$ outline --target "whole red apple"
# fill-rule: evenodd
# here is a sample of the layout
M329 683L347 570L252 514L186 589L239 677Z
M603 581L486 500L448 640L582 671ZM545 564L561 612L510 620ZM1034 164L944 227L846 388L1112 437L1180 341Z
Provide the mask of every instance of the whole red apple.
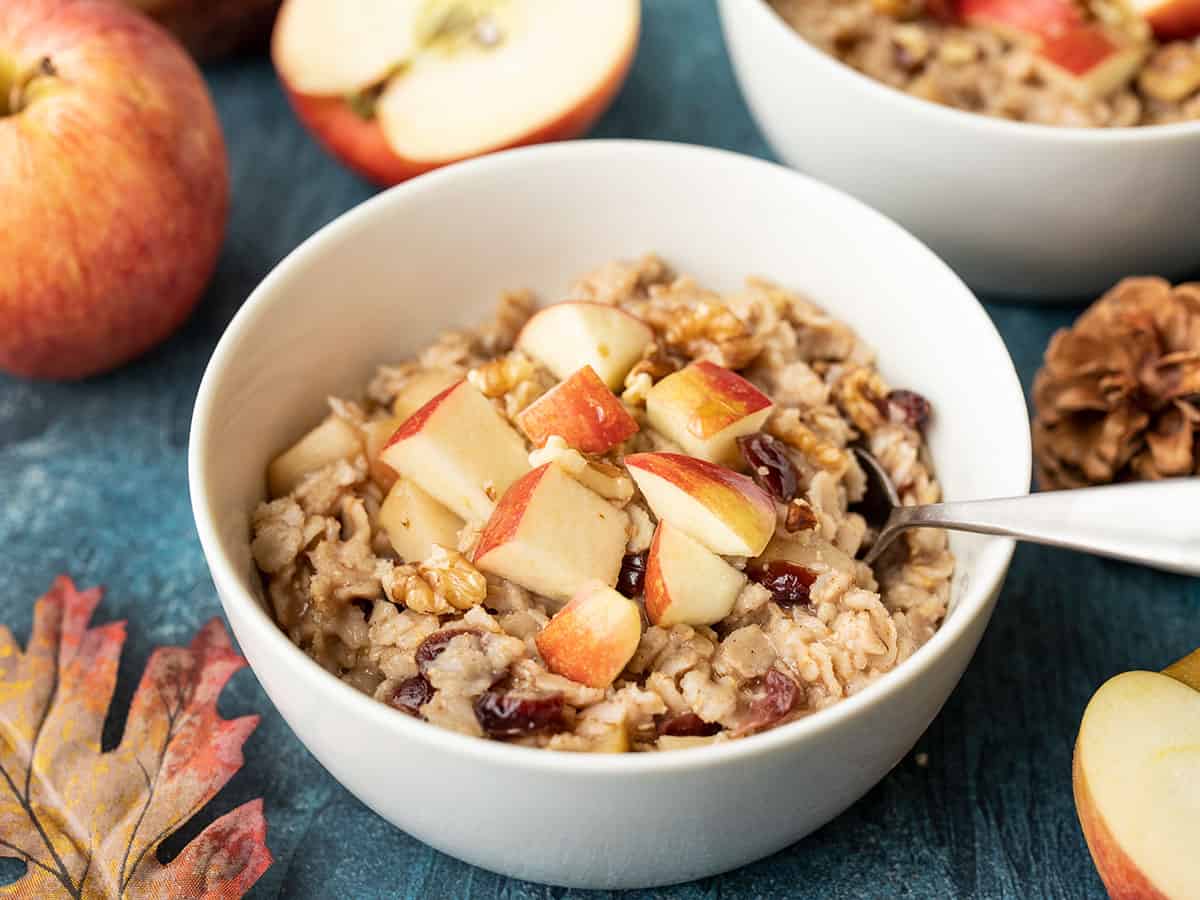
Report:
M228 209L228 171L221 129L201 76L178 42L148 18L111 0L21 0L0 5L0 368L16 374L52 378L78 378L110 369L152 348L181 324L199 298L213 270L222 241Z

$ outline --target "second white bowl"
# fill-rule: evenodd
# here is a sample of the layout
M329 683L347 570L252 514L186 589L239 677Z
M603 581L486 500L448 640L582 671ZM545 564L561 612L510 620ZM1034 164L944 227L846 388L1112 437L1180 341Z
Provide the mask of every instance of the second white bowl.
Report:
M718 0L726 41L741 88L756 120L777 154L787 163L848 192L895 219L925 241L977 290L994 295L1038 300L1091 299L1123 277L1136 274L1183 275L1200 265L1200 122L1121 129L1065 128L1009 122L922 101L864 76L812 46L784 22L764 0Z

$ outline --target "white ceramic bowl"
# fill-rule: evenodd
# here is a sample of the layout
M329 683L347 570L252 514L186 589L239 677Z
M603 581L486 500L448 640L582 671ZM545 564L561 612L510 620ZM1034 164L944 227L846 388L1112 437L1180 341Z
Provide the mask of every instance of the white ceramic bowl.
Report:
M924 102L864 76L807 43L762 0L718 0L726 39L740 85L755 119L781 159L881 210L926 242L976 289L987 294L1036 300L1091 299L1126 275L1180 276L1200 266L1200 122L1126 129L1061 128L1004 121Z
M593 141L512 151L446 168L386 192L323 229L282 262L245 303L214 352L196 401L190 443L190 486L198 531L227 616L257 677L294 732L332 775L381 816L440 850L491 870L537 881L596 888L646 886L692 879L736 867L788 845L837 815L883 777L911 748L957 683L987 623L1013 548L1006 539L955 538L959 564L952 611L936 636L897 671L828 711L758 736L715 747L633 757L546 752L465 737L396 713L327 674L290 642L268 616L248 546L248 516L264 492L264 464L321 415L326 395L357 393L376 364L403 359L448 326L477 323L503 288L528 286L555 300L574 276L602 262L654 250L703 282L730 290L751 273L766 275L818 298L880 349L884 374L930 397L938 415L929 435L946 491L953 498L1021 494L1028 488L1030 456L1025 405L1009 356L987 316L958 278L911 236L858 202L783 167L719 151L669 144Z

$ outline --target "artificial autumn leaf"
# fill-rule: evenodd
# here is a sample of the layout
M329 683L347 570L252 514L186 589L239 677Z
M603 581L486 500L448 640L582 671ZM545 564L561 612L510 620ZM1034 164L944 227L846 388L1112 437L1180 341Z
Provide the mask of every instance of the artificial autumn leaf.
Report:
M240 747L259 722L258 715L222 720L215 705L227 680L244 665L218 618L201 628L189 648L160 647L152 654L132 701L120 746L101 754L101 733L114 687L125 630L123 621L89 629L89 620L102 595L99 589L78 592L70 579L61 576L35 606L32 634L24 654L7 628L0 627L0 854L26 861L26 875L0 890L0 898L227 898L241 898L271 863L261 799L248 802L211 823L166 867L157 861L157 846L203 807L244 763Z

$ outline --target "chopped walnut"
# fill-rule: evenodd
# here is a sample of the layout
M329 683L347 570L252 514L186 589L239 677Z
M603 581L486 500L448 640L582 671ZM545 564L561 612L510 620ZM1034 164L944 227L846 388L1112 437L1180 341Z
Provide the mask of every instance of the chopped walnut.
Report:
M1142 91L1149 96L1168 103L1177 103L1200 91L1200 45L1183 42L1174 42L1161 47L1152 55L1140 73L1138 83Z
M535 367L532 361L522 353L514 352L490 361L477 368L470 370L467 376L468 380L486 396L491 399L503 396L521 382L533 376Z
M645 405L648 394L654 383L652 378L647 372L640 372L635 375L631 374L625 381L625 387L621 395L621 400L629 407L637 407Z
M883 423L884 417L881 411L889 391L881 376L874 368L856 366L845 369L834 385L833 396L838 406L851 420L859 431L868 436Z
M816 527L819 521L816 513L809 502L800 498L795 498L787 505L785 517L785 528L787 532L792 533L810 530Z
M383 585L388 595L393 601L417 612L440 615L469 609L482 603L487 595L487 579L460 553L435 545L430 557L419 564L396 566L383 570L381 574Z
M675 352L694 360L705 359L730 369L740 369L752 362L762 350L762 341L755 335L753 327L734 313L717 295L699 290L689 279L679 279L666 288L652 288L651 293L652 300L641 310L642 317L658 331L667 350Z
M798 410L786 409L774 414L768 424L769 432L798 451L819 467L834 473L844 472L849 467L849 454L838 446L822 439L811 429L800 421Z
M633 367L625 378L625 387L630 388L639 375L646 374L653 381L659 380L684 367L685 361L669 351L657 340L648 345L641 358Z

